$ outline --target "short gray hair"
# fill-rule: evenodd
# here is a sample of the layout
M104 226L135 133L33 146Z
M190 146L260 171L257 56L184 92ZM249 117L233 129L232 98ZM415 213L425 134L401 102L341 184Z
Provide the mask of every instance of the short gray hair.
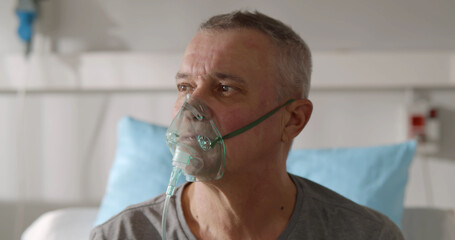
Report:
M235 11L230 13L213 16L205 22L200 25L200 30L225 30L243 28L257 30L263 33L269 37L277 48L277 78L279 86L277 93L279 102L289 98L299 97L308 98L310 87L312 66L311 53L309 48L302 38L289 27L280 21L272 18L257 11L253 12L245 11Z

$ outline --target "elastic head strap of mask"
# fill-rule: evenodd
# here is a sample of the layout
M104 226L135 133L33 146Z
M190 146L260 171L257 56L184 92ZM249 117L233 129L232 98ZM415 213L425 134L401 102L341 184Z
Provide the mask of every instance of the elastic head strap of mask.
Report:
M225 140L232 137L236 136L254 127L271 116L283 107L295 101L295 99L290 99L288 101L272 110L256 120L245 126L232 132L221 137L222 138L218 137L211 143L212 148L218 141L220 141L221 139Z

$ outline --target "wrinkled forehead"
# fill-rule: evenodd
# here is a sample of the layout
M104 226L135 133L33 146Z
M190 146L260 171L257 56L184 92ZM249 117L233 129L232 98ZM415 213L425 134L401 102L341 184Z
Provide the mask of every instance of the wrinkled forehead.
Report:
M197 33L188 46L184 54L183 60L180 72L186 72L198 75L202 75L209 74L212 70L220 71L237 72L239 74L257 71L263 71L270 68L273 57L273 45L267 36L257 31L245 29L234 29L232 30L203 30Z

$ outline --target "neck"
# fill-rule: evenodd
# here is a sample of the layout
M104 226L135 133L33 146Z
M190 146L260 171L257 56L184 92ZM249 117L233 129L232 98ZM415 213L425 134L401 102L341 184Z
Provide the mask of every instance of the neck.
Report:
M237 173L231 173L227 172L223 178L214 182L199 182L188 185L184 190L182 198L182 205L187 222L191 229L198 239L276 239L285 228L292 214L295 203L296 193L296 188L286 171L285 166L277 172L277 165L249 172Z

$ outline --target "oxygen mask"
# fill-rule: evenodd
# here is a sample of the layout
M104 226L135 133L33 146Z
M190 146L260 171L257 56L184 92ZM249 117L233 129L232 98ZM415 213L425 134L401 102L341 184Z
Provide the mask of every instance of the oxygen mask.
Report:
M170 199L174 192L178 180L182 172L186 175L186 180L191 182L200 181L211 181L219 179L223 176L225 168L225 149L224 140L238 135L252 128L271 116L283 107L295 100L291 99L279 106L247 125L223 136L219 132L212 118L212 112L203 101L193 97L188 94L180 110L173 120L166 133L166 142L173 156L172 163L173 166L168 187L166 191L166 198L163 210L162 219L162 239L166 240L166 221L168 208Z
M186 180L191 182L200 181L209 181L216 180L222 177L225 169L225 147L223 139L212 118L211 112L203 101L187 95L184 103L172 122L166 133L166 142L173 156L172 162L173 166L182 170L186 177Z

